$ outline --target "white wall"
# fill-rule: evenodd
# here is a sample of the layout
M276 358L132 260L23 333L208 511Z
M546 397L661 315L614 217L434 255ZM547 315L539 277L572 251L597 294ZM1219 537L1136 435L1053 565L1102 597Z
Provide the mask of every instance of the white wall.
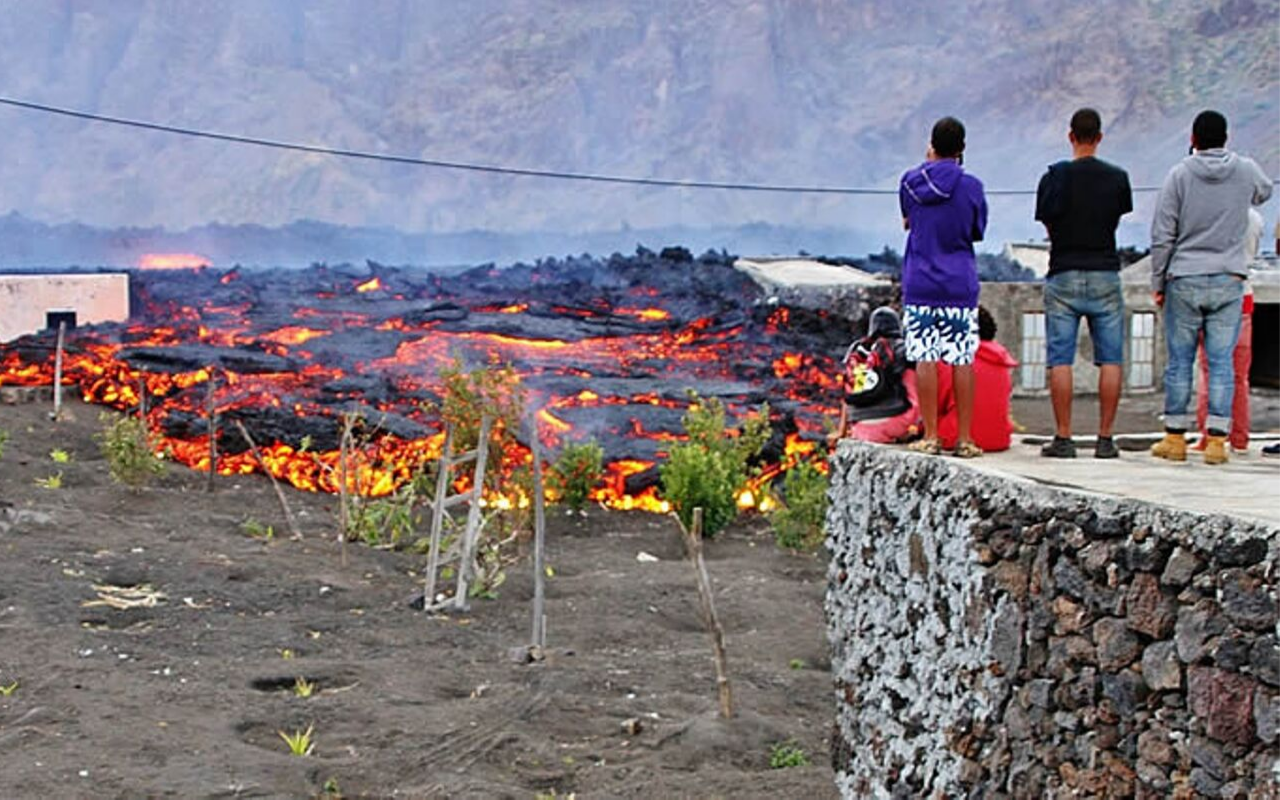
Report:
M37 332L45 327L46 312L75 310L78 325L127 320L129 313L128 275L123 274L95 274L89 275L0 275L0 342L10 341L22 335Z

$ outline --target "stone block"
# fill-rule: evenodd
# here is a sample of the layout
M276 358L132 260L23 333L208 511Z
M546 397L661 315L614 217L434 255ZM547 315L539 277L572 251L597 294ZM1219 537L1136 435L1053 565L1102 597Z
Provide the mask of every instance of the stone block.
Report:
M1176 547L1172 553L1159 580L1164 585L1173 589L1180 589L1190 584L1196 573L1204 567L1204 562L1192 552L1181 547Z
M1274 687L1280 687L1280 648L1274 635L1267 635L1258 638L1253 644L1250 651L1250 671L1263 682Z
M1112 618L1097 620L1093 627L1093 641L1097 649L1097 663L1100 668L1110 671L1117 671L1131 664L1141 653L1142 647L1138 639L1128 629L1124 621Z
M1241 540L1225 540L1218 543L1213 549L1213 558L1216 565L1220 567L1247 567L1259 563L1266 557L1268 548L1266 541L1261 538L1251 537Z
M1188 690L1190 710L1204 721L1208 736L1220 742L1229 742L1247 746L1252 745L1256 740L1256 732L1253 719L1253 695L1257 682L1246 676L1211 667L1193 666L1188 671Z
M1154 642L1144 650L1142 658L1142 671L1144 680L1149 688L1155 691L1171 691L1180 689L1182 685L1182 667L1176 655L1176 645L1171 641Z
M1264 744L1275 745L1280 737L1277 730L1280 725L1280 694L1260 685L1254 692L1253 707L1257 736Z
M1273 587L1269 587L1260 580L1237 568L1223 575L1221 590L1221 603L1223 612L1237 625L1246 629L1264 631L1274 627L1279 619L1276 601L1272 595Z
M1156 577L1150 573L1137 573L1133 577L1126 595L1126 619L1129 628L1155 639L1164 638L1172 631L1177 617L1176 604L1172 598L1165 596Z
M1175 626L1175 640L1179 657L1185 664L1196 663L1210 652L1210 640L1226 631L1227 623L1216 603L1205 598L1189 609L1185 607L1179 610Z

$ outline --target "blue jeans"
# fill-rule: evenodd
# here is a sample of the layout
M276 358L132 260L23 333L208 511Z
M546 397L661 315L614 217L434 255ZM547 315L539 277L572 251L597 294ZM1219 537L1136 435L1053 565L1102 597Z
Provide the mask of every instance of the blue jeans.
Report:
M1117 271L1070 270L1046 278L1044 293L1047 357L1047 367L1071 366L1075 361L1078 328L1081 316L1087 320L1094 351L1094 364L1099 365L1111 364L1120 365L1123 361L1125 312L1121 279Z
M1209 367L1207 428L1215 435L1225 435L1230 429L1232 403L1235 389L1233 355L1242 321L1243 281L1230 274L1177 277L1166 285L1164 308L1167 360L1164 377L1165 391L1165 428L1172 431L1186 431L1196 420L1188 413L1191 397L1194 363L1199 337L1203 331L1205 351Z

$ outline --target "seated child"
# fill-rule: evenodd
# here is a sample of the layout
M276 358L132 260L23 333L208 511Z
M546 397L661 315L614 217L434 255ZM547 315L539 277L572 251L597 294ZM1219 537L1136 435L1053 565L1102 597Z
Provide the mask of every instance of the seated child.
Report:
M1012 372L1018 365L1009 352L994 339L998 327L989 312L980 306L978 311L979 345L974 362L974 404L971 428L974 441L985 453L1007 450L1011 443L1013 425L1010 414L1010 399L1012 391ZM943 447L948 449L954 447L958 434L957 410L950 367L939 365L939 437Z
M902 326L899 314L889 307L879 307L871 314L867 335L850 345L843 361L844 396L839 424L830 439L847 437L869 442L886 444L908 440L918 433L920 419L914 368L905 360Z

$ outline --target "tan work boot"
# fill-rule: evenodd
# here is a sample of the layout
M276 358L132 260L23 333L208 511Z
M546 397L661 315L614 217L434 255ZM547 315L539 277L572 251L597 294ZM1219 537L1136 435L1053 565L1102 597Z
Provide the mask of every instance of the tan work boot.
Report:
M1207 443L1204 453L1203 460L1206 465L1217 465L1229 462L1229 458L1226 447L1227 437L1210 435L1206 437Z
M1187 445L1184 433L1176 433L1166 432L1163 439L1152 446L1151 451L1153 456L1171 461L1182 462L1186 460Z

